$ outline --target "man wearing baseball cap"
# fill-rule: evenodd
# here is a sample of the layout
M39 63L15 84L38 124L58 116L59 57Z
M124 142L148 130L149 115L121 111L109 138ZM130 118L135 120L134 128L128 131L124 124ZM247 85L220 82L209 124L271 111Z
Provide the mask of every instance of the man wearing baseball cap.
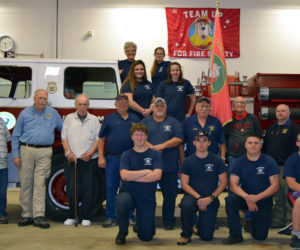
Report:
M128 97L124 94L121 94L116 97L115 104L117 111L105 117L100 131L98 147L98 166L101 168L105 168L106 184L106 219L103 225L106 228L116 226L115 199L119 187L120 177L119 171L121 154L125 151L133 147L133 143L130 134L130 129L133 123L138 123L139 119L135 114L128 113L129 103ZM106 141L106 152L104 152L105 139ZM133 220L130 220L132 225Z
M218 198L219 194L225 189L227 182L226 166L221 158L215 154L208 152L208 147L210 146L211 142L209 135L206 130L199 130L194 136L193 143L197 152L184 159L181 169L181 182L182 188L185 192L180 204L181 210L181 219L182 231L181 236L177 242L178 245L186 245L191 241L191 237L193 233L194 217L195 212L199 211L196 225L198 230L198 234L201 239L205 241L209 241L213 239L214 228L218 209L220 204Z
M188 156L192 154L196 151L193 140L194 140L194 134L198 131L205 130L210 136L211 142L209 148L208 146L208 151L216 154L220 153L221 158L225 159L226 150L225 141L225 137L222 126L220 122L217 118L210 115L210 100L205 97L201 97L197 99L195 110L196 110L196 114L189 117L184 120L183 125L184 142L186 143L186 155Z
M177 193L177 184L179 164L178 146L182 141L182 129L179 122L175 118L166 115L167 109L166 101L163 98L157 97L152 105L153 115L145 118L141 121L148 127L148 138L147 142L150 148L161 153L163 161L163 172L161 180L159 182L163 196L163 202L162 211L164 228L167 230L173 230L175 223L175 218L174 214L175 210L175 205Z

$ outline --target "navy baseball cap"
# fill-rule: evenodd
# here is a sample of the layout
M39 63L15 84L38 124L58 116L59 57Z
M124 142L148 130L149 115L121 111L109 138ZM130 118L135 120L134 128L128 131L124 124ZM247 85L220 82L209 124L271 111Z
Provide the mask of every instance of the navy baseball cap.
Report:
M208 138L209 141L210 139L210 137L208 132L203 130L201 130L197 132L194 134L194 139L196 139L198 137L203 137L203 136Z
M122 93L120 95L119 93L115 99L117 101L122 98L126 98L124 99L129 100L127 95L126 95Z
M205 97L199 97L196 102L197 103L201 103L199 102L206 101L209 105L210 103L210 99L209 99Z

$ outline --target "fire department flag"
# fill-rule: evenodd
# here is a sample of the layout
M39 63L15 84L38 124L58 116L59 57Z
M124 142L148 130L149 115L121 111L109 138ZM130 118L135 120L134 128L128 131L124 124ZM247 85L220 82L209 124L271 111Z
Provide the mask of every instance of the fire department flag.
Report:
M210 69L211 75L210 79L211 87L211 114L219 119L223 126L227 123L232 120L232 112L229 92L227 74L222 34L218 10L217 9L215 21L215 26L213 38L212 51L210 65Z
M214 21L216 12L216 8L166 8L166 13L168 33L168 55L171 57L200 58L209 58L211 54L212 40L214 28ZM223 31L225 54L226 58L236 58L240 56L239 47L240 9L220 9L220 20Z

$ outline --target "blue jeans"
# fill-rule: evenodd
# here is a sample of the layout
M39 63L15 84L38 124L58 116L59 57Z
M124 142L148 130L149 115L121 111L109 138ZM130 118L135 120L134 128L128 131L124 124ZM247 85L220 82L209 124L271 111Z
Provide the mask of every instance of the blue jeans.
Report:
M7 194L8 176L8 168L4 168L6 169L0 169L0 216L7 216L6 210L7 202Z
M120 157L111 155L107 155L106 158L105 179L106 177L106 214L107 218L114 219L116 218L115 205L115 198L116 198L119 187L120 181L120 169L119 171L120 163Z

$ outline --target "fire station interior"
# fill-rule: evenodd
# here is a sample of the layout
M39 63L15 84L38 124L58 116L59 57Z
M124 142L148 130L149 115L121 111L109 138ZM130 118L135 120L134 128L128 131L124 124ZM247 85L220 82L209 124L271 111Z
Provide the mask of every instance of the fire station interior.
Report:
M122 47L126 41L135 41L138 46L136 59L143 59L146 64L148 79L151 79L150 73L153 60L153 51L155 47L161 46L168 50L168 43L165 7L196 8L196 7L215 8L217 1L205 0L191 0L187 1L173 0L160 1L130 0L103 1L93 0L80 1L68 0L9 0L0 0L0 25L0 32L12 36L15 41L14 53L15 58L34 59L44 59L109 60L117 61L126 58ZM243 96L247 104L247 111L255 114L259 118L263 131L275 121L275 106L283 102L290 106L292 120L300 124L300 73L299 69L300 53L300 38L297 25L300 21L300 2L296 0L256 0L250 1L220 0L220 8L240 8L240 57L226 59L230 95L232 99L237 96ZM9 224L0 226L0 249L114 249L118 248L143 249L195 248L211 249L289 249L290 236L277 234L278 229L270 229L268 238L264 241L255 241L250 234L243 231L244 243L226 246L221 241L229 235L224 198L228 195L227 190L220 195L220 207L218 211L217 224L213 240L209 242L202 241L196 235L192 235L192 242L185 246L177 246L176 243L181 234L180 211L179 204L183 195L181 191L178 192L175 211L176 223L174 230L166 231L162 224L162 195L160 191L156 192L157 203L156 214L156 234L151 242L140 242L130 225L125 247L114 245L119 227L103 228L102 224L105 219L105 201L95 213L90 227L68 227L63 225L63 215L55 218L49 215L50 229L44 230L33 226L19 227L17 224L21 217L21 209L19 201L19 183L11 183L7 195L7 209ZM64 97L72 100L77 93L85 93L92 98L112 99L118 91L117 80L113 75L110 68L98 69L91 67L84 72L76 67L70 67L64 73ZM32 72L30 67L17 67L10 65L4 67L0 65L0 98L29 98L31 94ZM165 60L178 61L183 66L184 78L190 80L198 96L202 95L210 97L210 87L207 81L209 58L176 58L166 55ZM6 59L4 53L0 52L0 62ZM99 97L99 88L105 91L105 95ZM244 213L240 212L241 218L244 218ZM17 170L12 171L17 175Z

